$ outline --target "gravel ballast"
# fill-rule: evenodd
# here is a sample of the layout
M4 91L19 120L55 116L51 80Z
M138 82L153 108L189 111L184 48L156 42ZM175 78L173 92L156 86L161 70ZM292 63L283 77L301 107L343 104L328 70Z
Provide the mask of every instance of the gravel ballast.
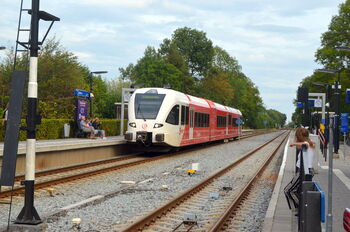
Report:
M95 196L108 194L126 186L120 183L122 181L131 181L140 182L146 180L144 183L140 183L120 192L114 196L97 204L81 208L74 208L68 211L67 215L59 218L48 223L48 231L68 231L72 230L72 218L80 217L82 220L81 226L83 231L91 230L102 231L113 231L113 229L120 228L120 224L127 224L139 217L155 209L162 204L207 177L218 169L226 166L247 152L280 134L280 131L268 134L262 135L249 138L236 142L225 143L198 151L187 152L183 155L176 156L166 159L101 175L87 179L84 179L70 183L53 186L55 192L52 197L46 190L38 190L35 195L35 206L40 215L45 215L61 208L87 199ZM23 197L14 197L11 220L14 220L23 206ZM4 219L0 221L0 227L6 226L8 213L7 206L1 206L0 216ZM188 176L186 170L191 168L191 163L199 163L200 172L192 176ZM167 185L169 189L165 189L163 185Z

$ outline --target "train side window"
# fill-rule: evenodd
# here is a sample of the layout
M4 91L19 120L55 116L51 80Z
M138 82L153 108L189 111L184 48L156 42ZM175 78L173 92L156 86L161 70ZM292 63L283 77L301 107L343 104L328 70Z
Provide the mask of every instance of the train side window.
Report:
M202 113L198 112L195 112L195 120L194 120L195 122L194 126L198 128L198 127L201 128L209 127L209 114Z
M169 113L169 115L167 117L166 122L170 124L177 125L179 124L179 105L175 105L171 110Z
M204 114L204 127L209 127L209 115L208 114Z
M234 127L238 127L238 124L237 126L236 121L239 119L237 118L233 118L232 126Z
M189 123L189 107L186 106L185 109L186 109L185 116L185 125L188 125Z
M223 116L217 116L217 127L219 128L226 127L227 117Z
M185 125L185 120L186 122L185 116L186 118L185 114L186 116L186 111L185 106L181 106L181 125Z
M231 125L232 121L232 115L229 115L229 117L228 124Z

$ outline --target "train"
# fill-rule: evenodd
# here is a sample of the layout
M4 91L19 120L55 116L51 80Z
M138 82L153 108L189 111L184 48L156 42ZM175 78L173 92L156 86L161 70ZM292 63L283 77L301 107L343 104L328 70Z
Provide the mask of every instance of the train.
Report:
M136 90L131 96L128 104L128 126L125 135L125 139L128 143L137 144L144 148L156 148L159 150L160 147L169 148L179 148L191 145L210 142L212 141L230 139L236 139L240 137L242 132L242 115L240 110L225 106L206 99L193 96L177 91L171 89L159 88L141 88Z

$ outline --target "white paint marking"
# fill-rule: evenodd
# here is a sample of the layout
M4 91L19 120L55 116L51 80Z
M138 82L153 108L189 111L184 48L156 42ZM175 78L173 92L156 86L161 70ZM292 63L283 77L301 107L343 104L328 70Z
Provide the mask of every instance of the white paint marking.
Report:
M28 91L28 97L31 98L37 98L38 92L37 76L38 64L38 57L30 57L30 63L29 74Z
M104 196L102 195L99 195L92 197L84 200L77 203L72 204L64 207L59 210L69 210L76 207L81 206L88 203L92 202L99 199L103 199Z
M35 154L36 148L36 139L27 139L26 144L26 149L27 153L26 154L25 175L25 179L28 180L35 180L35 160L36 152Z
M289 143L289 138L285 146L284 151L282 163L280 169L278 176L272 195L269 205L268 209L267 209L264 222L263 231L271 231L272 227L272 220L274 216L277 203L283 177L285 167L287 159L287 155Z
M149 179L144 180L138 183L139 184L141 184L149 182L153 180L153 178L149 178Z
M334 169L333 171L337 176L345 185L350 191L350 180L342 171L338 169Z
M348 189L350 192L350 178L349 178L339 169L333 169L333 173L339 178ZM328 170L328 166L319 166L323 169Z

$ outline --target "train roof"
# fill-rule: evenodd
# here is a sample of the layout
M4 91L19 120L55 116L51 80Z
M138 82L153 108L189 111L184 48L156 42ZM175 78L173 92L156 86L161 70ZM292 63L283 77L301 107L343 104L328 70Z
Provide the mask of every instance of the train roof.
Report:
M162 88L143 88L135 90L135 93L147 93L147 92L151 93L166 94L171 94L183 97L190 99L191 103L205 107L210 108L208 101L206 99L197 97L180 92L175 90ZM242 114L240 110L227 106L226 106L213 102L214 105L216 109L240 115L241 116Z

